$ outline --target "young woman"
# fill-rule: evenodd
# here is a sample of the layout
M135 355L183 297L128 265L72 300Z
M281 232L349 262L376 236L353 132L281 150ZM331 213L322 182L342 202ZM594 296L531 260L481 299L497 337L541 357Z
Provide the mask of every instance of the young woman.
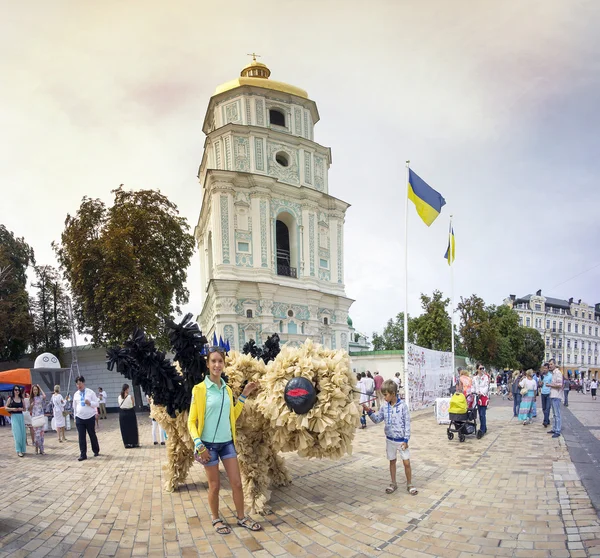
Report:
M55 424L55 428L58 436L58 441L61 442L66 441L65 434L66 420L63 413L65 409L66 402L65 401L60 393L60 385L54 385L54 393L51 399Z
M526 376L518 383L522 391L521 395L522 395L519 411L518 420L523 422L523 426L531 423L533 407L533 403L535 399L535 390L537 389L537 385L533 378L533 370L529 369L526 373Z
M36 451L36 454L44 455L44 444L45 424L47 421L44 411L44 406L46 398L45 394L38 384L32 386L29 404L29 410L31 414L33 433L34 431L34 443Z
M253 531L261 530L261 526L244 513L244 498L240 472L235 445L236 434L235 423L242 411L246 399L257 387L256 382L248 382L235 405L232 392L221 377L225 365L223 349L211 347L208 354L208 366L210 374L204 381L193 388L188 427L194 442L198 458L205 467L205 471L209 486L208 497L213 526L218 534L226 535L231 533L231 529L219 515L219 458L221 459L231 485L237 516L237 525Z
M130 386L127 384L123 384L121 393L118 398L119 408L119 421L122 438L125 448L129 449L139 446L139 441L138 428L135 410L135 402L133 397L129 392Z
M15 448L18 456L23 457L26 450L26 433L23 415L24 405L21 388L18 386L14 386L11 395L7 401L6 410L11 414L11 425L13 437L15 441Z

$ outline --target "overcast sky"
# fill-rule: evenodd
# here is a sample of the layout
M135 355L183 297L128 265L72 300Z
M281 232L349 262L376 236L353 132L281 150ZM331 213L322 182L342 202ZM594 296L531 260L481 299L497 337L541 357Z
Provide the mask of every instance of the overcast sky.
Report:
M201 128L208 100L218 85L237 76L253 51L261 54L274 79L305 88L318 105L321 118L315 129L315 141L332 148L329 193L350 203L345 226L346 295L356 300L350 311L356 328L370 335L403 308L405 160L410 158L412 168L448 201L437 221L429 229L419 220L411 204L409 223L409 312L419 312L419 293L439 289L450 295L450 274L444 258L449 216L453 213L456 237L455 299L475 293L498 305L509 293L521 296L543 288L543 294L600 303L600 267L571 279L599 263L600 149L600 2L577 0L387 0L216 2L201 1L5 2L0 23L0 121L2 125L0 221L34 247L38 264L57 264L49 243L60 238L66 213L75 213L84 195L111 202L111 190L122 184L131 189L158 188L176 203L193 228L200 212L201 190L196 177L205 138ZM190 312L200 312L199 264L197 253L189 270Z

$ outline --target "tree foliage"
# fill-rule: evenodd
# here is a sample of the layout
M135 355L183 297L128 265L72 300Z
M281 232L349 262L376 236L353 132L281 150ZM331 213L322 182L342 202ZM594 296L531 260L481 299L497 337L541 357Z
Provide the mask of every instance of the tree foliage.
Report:
M481 362L486 365L501 369L506 367L513 368L521 366L519 360L523 353L523 328L519 326L518 314L507 306L486 305L482 299L475 294L466 299L462 297L458 307L461 316L460 333L464 347L470 357Z
M34 253L32 249L23 238L16 238L12 232L7 230L4 225L0 225L0 361L9 361L18 360L25 352L29 345L33 330L33 323L29 308L29 297L26 289L27 281L27 267L35 263Z
M34 333L32 341L33 354L50 352L59 357L63 345L62 340L69 338L70 334L69 320L66 305L66 295L59 274L56 269L51 266L36 266L34 270L36 275L36 282L32 284L36 291L35 295L30 302L34 323Z
M432 297L421 293L421 302L423 313L419 316L413 319L413 325L417 344L422 347L439 351L451 351L451 321L447 308L450 303L450 298L443 298L443 294L438 290L434 290Z
M536 329L521 327L522 333L522 341L521 350L518 356L518 361L523 369L538 369L541 365L544 359L545 347L544 341L542 336Z
M376 332L373 333L372 340L373 350L404 350L404 312L399 312L394 319L389 319L381 335ZM414 342L415 337L414 324L414 318L408 317L408 339L410 343Z
M179 305L187 302L189 293L185 287L186 274L194 248L194 239L185 218L180 217L176 206L159 192L151 190L125 191L122 186L113 191L115 204L108 209L100 199L84 198L75 216L67 216L60 244L53 244L63 273L71 288L75 315L81 332L92 335L94 345L124 344L137 326L156 339L159 347L168 346L164 324L173 312L180 312Z

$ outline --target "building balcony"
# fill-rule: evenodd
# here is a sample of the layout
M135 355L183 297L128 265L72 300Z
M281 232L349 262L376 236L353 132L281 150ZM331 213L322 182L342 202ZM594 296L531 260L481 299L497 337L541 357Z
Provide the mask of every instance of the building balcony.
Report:
M290 277L295 278L297 278L297 268L291 267L287 265L282 264L278 264L277 267L277 275Z

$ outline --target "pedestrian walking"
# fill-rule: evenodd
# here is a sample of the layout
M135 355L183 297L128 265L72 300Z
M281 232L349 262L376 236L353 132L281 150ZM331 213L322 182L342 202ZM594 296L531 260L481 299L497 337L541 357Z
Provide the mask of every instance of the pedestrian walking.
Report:
M44 455L44 444L45 428L47 424L47 419L44 410L46 395L37 383L32 386L29 403L29 410L31 415L32 427L34 434L34 439L35 453L37 454Z
M382 376L377 372L375 372L374 380L375 388L376 402L378 410L384 402L383 396L381 390L382 385L384 381Z
M548 385L551 389L550 395L551 405L553 412L553 428L548 432L553 434L553 438L559 437L561 432L562 425L561 414L561 393L563 389L563 376L561 370L556 367L555 360L551 359L549 362L549 369L552 374L552 383Z
M597 398L596 394L597 392L598 383L595 377L594 379L592 379L590 384L591 388L591 395L593 400L596 400Z
M514 370L512 377L511 391L513 398L513 418L517 418L519 412L521 401L521 397L520 388L519 384L523 378L522 371Z
M564 402L564 406L568 407L568 398L571 386L571 382L570 378L567 373L564 377L563 384Z
M479 363L476 368L476 375L473 380L473 389L476 395L478 404L478 411L480 422L480 429L483 434L487 434L487 418L486 418L489 401L490 375L486 371L484 366Z
M532 419L532 412L535 395L536 384L533 378L533 370L529 369L519 383L521 398L521 403L519 409L518 421L522 421L523 425L530 424Z
M122 390L118 398L119 410L119 421L122 438L125 448L129 449L139 447L139 437L137 421L135 410L135 402L133 397L129 392L130 386L126 383L122 385Z
M54 420L54 424L58 437L58 441L61 443L66 440L65 433L66 424L65 411L66 402L60 393L60 385L55 385L53 395L51 399Z
M11 395L7 401L6 410L11 414L11 427L13 436L15 443L15 449L19 457L23 457L26 452L26 430L23 416L24 406L24 399L22 395L22 389L18 386L14 386Z
M412 483L412 477L409 448L408 444L411 432L410 427L410 416L408 408L404 401L398 397L396 384L391 380L386 380L381 387L386 402L380 410L375 412L364 404L363 407L373 422L378 423L384 421L384 431L386 438L386 451L389 467L391 480L390 484L386 489L386 493L390 494L396 491L398 487L396 479L397 465L397 454L402 459L407 483L407 490L411 495L415 495L419 492Z
M99 402L99 419L106 419L107 417L106 408L106 404L108 395L103 389L102 387L99 387L97 395Z
M543 427L546 428L550 423L550 410L551 406L550 395L551 390L549 386L552 382L552 374L549 370L548 363L544 363L542 366L541 389L541 398L543 413Z
M78 376L75 381L78 388L73 397L74 414L76 425L78 432L80 455L77 461L82 461L87 459L87 444L86 433L89 438L94 456L99 456L100 450L95 428L95 422L96 410L99 405L98 399L93 390L85 387L85 380L83 376Z

